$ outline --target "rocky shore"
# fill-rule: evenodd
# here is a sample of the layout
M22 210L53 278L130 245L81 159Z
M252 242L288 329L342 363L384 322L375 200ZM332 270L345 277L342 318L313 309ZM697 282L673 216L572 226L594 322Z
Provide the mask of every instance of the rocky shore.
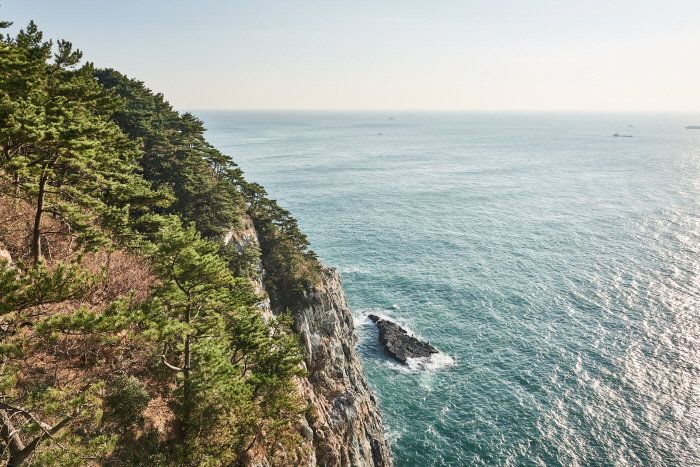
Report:
M384 427L376 399L367 382L362 363L355 349L357 341L352 318L337 269L324 268L322 284L307 293L308 306L293 311L296 332L300 333L306 352L306 368L310 373L308 379L302 383L302 393L315 409L314 417L306 417L304 430L314 447L314 457L309 464L313 466L344 467L393 467L391 449L384 435Z

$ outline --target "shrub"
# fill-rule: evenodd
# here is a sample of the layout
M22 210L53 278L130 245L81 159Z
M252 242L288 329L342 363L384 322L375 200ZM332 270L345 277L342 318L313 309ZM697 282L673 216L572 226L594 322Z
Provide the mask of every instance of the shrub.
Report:
M107 392L104 402L106 408L105 413L106 420L112 421L123 428L128 428L134 425L142 426L144 422L144 418L143 414L146 409L151 398L141 382L132 375L119 375L114 377L108 386Z

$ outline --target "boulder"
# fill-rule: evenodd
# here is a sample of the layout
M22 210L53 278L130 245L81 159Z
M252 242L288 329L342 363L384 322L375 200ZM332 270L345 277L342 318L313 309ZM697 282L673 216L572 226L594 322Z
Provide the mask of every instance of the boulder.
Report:
M368 315L369 319L373 321L379 330L379 340L386 351L388 353L399 362L406 364L408 358L428 358L433 354L438 353L437 349L428 343L420 341L409 334L397 324L374 315Z
M14 265L10 252L7 250L0 244L0 261L5 260L6 260L8 265L11 267Z

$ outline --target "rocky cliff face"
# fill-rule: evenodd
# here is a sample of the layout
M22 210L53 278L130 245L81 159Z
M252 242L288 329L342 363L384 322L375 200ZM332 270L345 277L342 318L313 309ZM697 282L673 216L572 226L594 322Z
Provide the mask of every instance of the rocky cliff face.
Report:
M384 435L384 429L376 399L367 382L362 363L355 349L357 338L354 332L354 323L337 269L324 267L321 284L306 293L306 304L293 311L295 331L299 333L306 352L305 366L310 375L299 383L301 393L314 410L301 420L299 429L305 439L313 445L313 451L308 461L309 467L393 467L392 453ZM224 241L232 241L238 251L257 243L257 234L251 224L246 222L244 231L230 234ZM267 320L273 316L268 299L257 304ZM254 284L259 292L265 291L261 279ZM264 273L260 264L259 272Z
M316 453L311 465L327 467L393 467L391 450L384 436L382 420L375 397L367 382L363 366L355 349L356 339L353 321L341 283L340 277L336 269L324 268L322 284L307 293L308 305L294 312L295 331L300 333L307 356L305 362L310 375L302 384L303 395L316 409L315 416L308 417L301 431L313 443Z

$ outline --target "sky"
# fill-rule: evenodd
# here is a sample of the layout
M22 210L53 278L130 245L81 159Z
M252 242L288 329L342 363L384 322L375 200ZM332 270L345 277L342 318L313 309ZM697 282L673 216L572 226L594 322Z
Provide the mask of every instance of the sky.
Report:
M176 109L365 109L629 111L700 111L700 0L431 0L286 0L2 0L0 19L15 22L9 31L13 35L33 19L48 39L66 39L84 52L84 58L99 67L113 68L144 83L155 92L162 92Z

